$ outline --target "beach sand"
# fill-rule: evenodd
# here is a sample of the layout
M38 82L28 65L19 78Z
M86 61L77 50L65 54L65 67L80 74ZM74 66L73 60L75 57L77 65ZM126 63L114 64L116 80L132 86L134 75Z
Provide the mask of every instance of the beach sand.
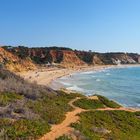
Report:
M120 66L116 65L102 65L98 66L84 66L72 68L73 69L67 68L60 68L56 67L50 68L40 67L37 69L33 71L23 72L19 73L19 75L30 82L36 82L36 83L41 85L50 86L52 82L53 81L57 79L58 78L65 76L70 75L74 73L81 72L92 71L96 71L108 68L118 68L125 67L136 66L140 66L140 65L118 65Z

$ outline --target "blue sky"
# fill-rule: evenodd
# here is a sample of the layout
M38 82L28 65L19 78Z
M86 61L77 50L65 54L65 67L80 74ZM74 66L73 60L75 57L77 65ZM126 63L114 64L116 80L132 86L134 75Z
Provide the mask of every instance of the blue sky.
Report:
M140 53L140 0L0 0L0 45L11 45L40 46L62 46L69 47L74 49L87 50L91 50L101 52L119 51L128 52L136 52Z

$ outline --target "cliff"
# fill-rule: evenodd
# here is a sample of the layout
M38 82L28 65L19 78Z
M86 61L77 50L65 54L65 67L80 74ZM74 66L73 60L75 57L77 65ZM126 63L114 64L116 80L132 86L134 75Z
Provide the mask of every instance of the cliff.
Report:
M121 64L136 64L140 63L140 56L139 54L131 53L99 53L91 52L79 51L75 51L75 52L79 58L86 62L87 63L93 65L110 65L114 64L112 65Z
M5 47L6 49L11 55L15 57L18 62L19 60L21 64L21 59L23 62L23 60L27 62L27 57L30 61L27 63L32 63L32 61L37 64L42 64L53 63L61 65L59 66L68 67L82 66L91 65L105 65L128 64L139 64L140 62L140 56L139 54L131 53L99 53L88 51L83 51L73 50L68 48L56 47L52 47L36 48L18 47ZM15 61L14 58L13 61Z
M63 51L63 58L61 62L62 65L66 67L70 67L79 66L86 65L86 63L80 59L78 57L74 52L75 51Z
M47 64L48 62L51 63L55 63L60 65L64 67L71 67L71 68L75 66L80 66L87 65L86 62L85 62L78 57L75 52L70 49L60 48L29 48L22 47L18 47L16 48L6 49L9 51L15 55L16 55L21 58L23 59L27 58L31 58L35 63L40 64Z
M1 67L5 67L11 71L16 71L16 72L29 70L34 69L35 69L35 65L34 64L29 58L23 59L19 58L18 56L11 53L4 49L0 47L0 65Z
M104 64L135 64L140 63L139 59L140 57L140 55L139 54L129 53L105 53L103 54L98 54L98 56Z

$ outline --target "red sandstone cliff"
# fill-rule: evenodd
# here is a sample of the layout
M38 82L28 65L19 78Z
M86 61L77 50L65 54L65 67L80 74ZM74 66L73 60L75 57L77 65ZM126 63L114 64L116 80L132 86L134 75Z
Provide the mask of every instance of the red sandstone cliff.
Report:
M61 66L62 65L66 67L70 67L79 66L88 65L78 57L74 52L75 51L69 51L65 50L67 51L63 50L62 53L63 51L63 58L61 62Z
M73 67L77 66L94 65L98 65L119 64L117 63L124 64L136 64L140 63L140 56L139 54L131 53L99 53L88 51L80 51L76 50L74 51L68 48L50 47L40 48L36 48L18 47L13 47L9 49L6 49L13 54L18 56L18 58L22 58L22 60L28 58L30 58L34 63L39 64L47 64L48 62L51 63L56 63L64 67Z
M0 65L3 66L12 71L23 71L28 70L35 69L35 65L33 63L30 59L25 59L23 60L17 56L11 53L0 47Z

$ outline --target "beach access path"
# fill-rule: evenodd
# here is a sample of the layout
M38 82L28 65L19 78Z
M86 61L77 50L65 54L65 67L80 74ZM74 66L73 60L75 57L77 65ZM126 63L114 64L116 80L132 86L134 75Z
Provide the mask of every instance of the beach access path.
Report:
M78 107L72 104L79 99L81 98L79 97L74 98L76 99L72 99L69 103L70 106L73 107L74 110L70 112L67 112L65 119L62 123L54 125L52 125L51 130L51 131L44 135L40 140L56 140L54 139L61 137L59 136L66 135L71 136L73 140L77 140L77 138L74 134L74 128L70 127L71 124L76 122L80 119L78 115L79 114L86 111L94 111L98 110L102 111L113 110L121 110L125 111L136 112L136 110L135 109L131 109L122 107L118 108L102 108L96 109L86 110ZM98 97L97 96L93 96L90 98L91 97L87 97L94 100L98 100Z

